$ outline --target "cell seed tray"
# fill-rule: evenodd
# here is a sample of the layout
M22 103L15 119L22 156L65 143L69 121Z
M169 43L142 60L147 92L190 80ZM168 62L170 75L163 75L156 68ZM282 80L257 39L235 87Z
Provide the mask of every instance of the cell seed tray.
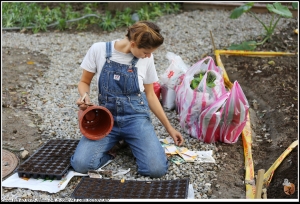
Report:
M70 166L70 159L74 152L78 144L79 140L69 140L49 140L46 144L41 147L31 156L18 167L17 171L19 177L31 178L32 177L36 179L39 178L43 179L47 178L51 180L58 179L56 180L61 180L63 176L67 173Z
M75 189L71 196L72 198L79 199L187 199L188 193L189 179L168 180L158 181L143 181L125 180L123 183L119 180L103 179L97 178L83 177L80 182Z

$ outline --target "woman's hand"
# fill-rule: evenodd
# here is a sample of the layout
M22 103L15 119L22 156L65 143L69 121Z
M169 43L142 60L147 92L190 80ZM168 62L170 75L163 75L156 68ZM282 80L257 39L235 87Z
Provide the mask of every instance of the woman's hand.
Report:
M84 111L89 105L93 105L90 101L89 95L86 93L84 96L77 99L76 103L80 109L81 110L83 110Z
M89 72L84 69L83 70L83 71L80 82L79 81L78 87L79 95L80 93L81 97L77 99L76 103L80 109L81 110L85 110L89 105L93 105L90 100L89 93L88 95L90 88L90 84L95 73Z
M175 145L180 146L183 144L184 140L180 132L179 132L172 127L171 126L170 130L168 130L169 133L172 138L173 138Z

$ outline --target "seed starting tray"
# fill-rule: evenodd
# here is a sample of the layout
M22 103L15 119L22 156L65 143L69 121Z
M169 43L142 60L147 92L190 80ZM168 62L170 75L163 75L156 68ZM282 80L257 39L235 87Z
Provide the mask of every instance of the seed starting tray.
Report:
M63 176L67 173L70 166L70 159L74 152L78 144L79 140L70 140L65 139L61 140L49 140L46 144L41 147L31 156L18 167L17 171L19 177L31 178L32 177L36 179L39 178L43 179L47 178L51 180L58 179L56 180L61 180Z
M121 180L102 179L98 178L83 177L80 182L72 193L71 197L75 199L186 199L188 195L189 178L183 179L174 180L152 181L145 181L125 180L122 184Z

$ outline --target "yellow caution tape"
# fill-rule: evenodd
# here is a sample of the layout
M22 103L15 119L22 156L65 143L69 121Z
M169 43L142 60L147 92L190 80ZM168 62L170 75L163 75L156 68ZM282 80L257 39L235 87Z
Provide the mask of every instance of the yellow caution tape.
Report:
M242 136L244 152L245 162L245 180L250 182L245 182L246 188L246 199L254 199L255 197L255 190L256 188L254 178L254 168L253 164L251 147L252 145L251 127L249 113L248 111L247 117L247 121L245 126L242 132Z
M294 141L280 156L273 164L264 175L264 183L267 187L271 181L271 180L273 176L274 172L276 169L287 155L298 145L298 140Z
M253 57L273 57L278 56L291 55L295 55L298 53L282 52L276 52L258 51L254 51L236 50L215 50L215 53L226 55L239 55Z
M216 61L218 66L222 69L223 73L224 82L225 86L229 88L230 89L231 89L233 85L229 79L226 71L224 67L220 58L219 51L220 50L215 50Z

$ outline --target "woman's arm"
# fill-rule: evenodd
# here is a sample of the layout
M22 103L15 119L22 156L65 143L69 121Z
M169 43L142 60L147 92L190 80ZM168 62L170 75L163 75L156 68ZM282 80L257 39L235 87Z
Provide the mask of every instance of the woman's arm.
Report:
M165 114L165 113L154 91L153 84L144 84L146 96L148 101L149 106L151 110L155 115L161 122L164 126L170 135L173 139L175 143L175 145L177 145L179 146L183 144L183 138L180 132L179 132L173 128Z
M91 103L89 95L90 91L90 84L95 73L89 72L84 69L83 68L83 72L79 83L78 84L78 91L80 95L79 99L77 99L76 103L81 110L85 110L88 106L89 105L86 105ZM82 97L86 94L84 93L87 93L85 98L83 102L82 100Z

